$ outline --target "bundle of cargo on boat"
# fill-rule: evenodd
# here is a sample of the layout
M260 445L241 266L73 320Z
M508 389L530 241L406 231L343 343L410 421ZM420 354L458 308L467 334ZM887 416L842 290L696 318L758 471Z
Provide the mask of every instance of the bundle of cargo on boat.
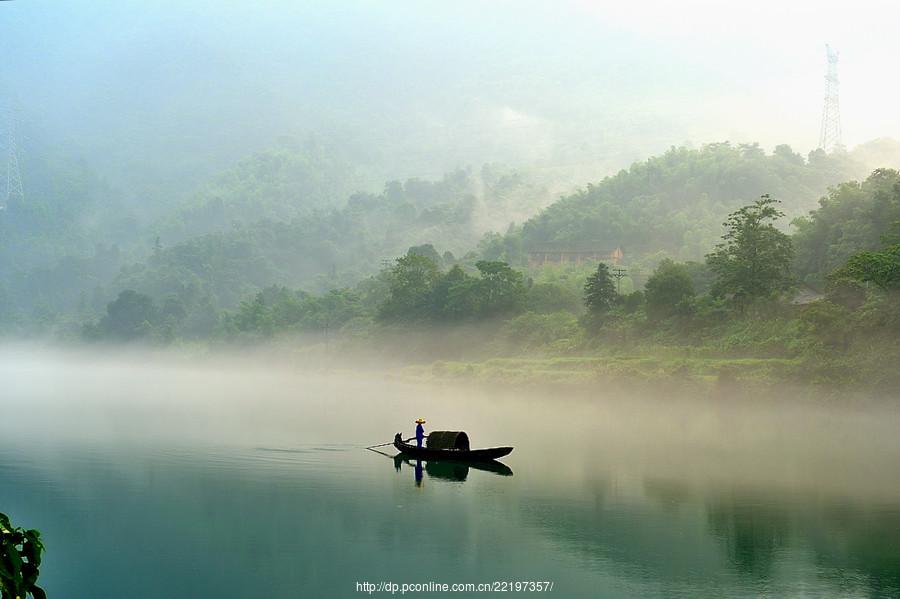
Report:
M463 431L431 431L427 437L426 443L426 447L430 449L441 449L469 451L470 447L469 436Z
M395 436L393 444L398 451L413 458L424 459L442 459L476 461L484 461L493 460L507 455L512 452L513 448L508 446L479 449L471 449L468 435L463 431L433 431L428 435L425 447L410 444L403 440L400 432Z

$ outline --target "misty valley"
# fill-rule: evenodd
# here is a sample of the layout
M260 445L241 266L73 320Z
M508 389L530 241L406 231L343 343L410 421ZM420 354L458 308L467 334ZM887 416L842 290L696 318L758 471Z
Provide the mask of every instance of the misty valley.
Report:
M851 7L762 0L754 4L576 1L413 3L275 1L263 4L78 0L64 5L12 0L0 6L0 598L480 596L488 592L586 597L899 597L900 585L900 86L888 74L900 49L897 8L868 0Z

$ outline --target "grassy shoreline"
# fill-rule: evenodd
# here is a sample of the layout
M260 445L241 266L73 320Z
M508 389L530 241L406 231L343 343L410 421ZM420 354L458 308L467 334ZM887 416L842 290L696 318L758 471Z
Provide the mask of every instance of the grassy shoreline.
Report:
M663 357L651 354L633 354L616 356L520 357L491 358L484 360L438 360L428 363L409 365L397 369L399 377L419 382L473 383L500 384L518 387L537 385L555 387L598 387L613 386L619 388L667 384L667 388L702 392L726 389L763 390L786 386L817 393L857 391L881 391L900 398L900 389L890 381L867 381L854 375L853 363L839 358L825 359L818 357L772 358L737 357Z

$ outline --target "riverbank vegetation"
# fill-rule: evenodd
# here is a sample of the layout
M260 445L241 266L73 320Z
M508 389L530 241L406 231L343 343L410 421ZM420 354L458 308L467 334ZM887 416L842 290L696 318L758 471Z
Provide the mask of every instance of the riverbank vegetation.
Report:
M667 258L659 262L642 289L620 294L608 265L600 262L593 272L571 277L580 282L582 302L576 305L574 290L559 281L559 271L516 269L503 261L444 259L432 245L415 246L386 269L356 286L317 295L280 287L269 287L243 300L236 309L210 317L205 338L224 344L254 344L295 335L314 347L326 343L349 350L389 348L397 361L435 363L428 372L437 377L561 378L622 377L648 378L677 377L709 381L743 380L808 382L886 387L899 383L893 364L900 363L896 342L900 331L900 245L900 174L879 170L856 188L854 218L840 221L849 231L887 231L878 238L861 234L842 265L818 276L826 283L820 293L803 286L796 251L825 265L834 247L808 235L808 231L825 227L833 211L844 209L848 185L838 187L802 221L800 232L791 237L777 228L784 215L777 200L766 196L733 212L725 223L725 233L703 262L683 263ZM109 305L105 317L84 327L86 338L125 340L147 338L169 343L197 334L176 298L156 306L150 297L127 290ZM883 226L884 219L894 219L893 229ZM840 236L845 253L850 241Z
M698 150L676 149L562 199L525 222L479 238L472 220L505 203L539 202L541 193L512 172L485 168L476 178L462 169L436 182L414 180L388 184L382 194L354 194L345 206L324 211L326 178L301 175L326 158L261 157L216 182L160 229L171 231L177 220L185 240L166 247L158 238L146 259L119 267L111 285L121 289L109 300L104 289L80 290L75 306L64 311L33 294L38 278L10 293L0 288L0 321L7 334L53 335L68 342L119 343L230 348L278 344L303 359L317 353L374 355L437 377L477 376L506 378L677 377L706 381L748 380L793 381L885 387L899 383L894 365L899 364L900 174L879 168L862 181L845 181L828 190L814 210L816 191L860 169L848 155L812 153L807 161L781 145L770 155L756 147L714 144ZM598 239L626 250L617 264L586 260L549 264L530 262L529 253L543 247L596 245ZM252 221L254 179L280 176L287 169L289 187L316 189L314 206L279 216L291 196L268 180L260 220ZM69 273L66 297L78 287ZM241 221L230 230L222 223L229 218ZM21 311L31 292L31 313ZM196 217L212 210L222 218ZM750 188L759 199L747 202Z

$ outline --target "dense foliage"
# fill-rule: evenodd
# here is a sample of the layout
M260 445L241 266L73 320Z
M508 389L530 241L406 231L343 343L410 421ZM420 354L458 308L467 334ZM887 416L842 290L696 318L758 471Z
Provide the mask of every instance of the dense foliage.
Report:
M389 322L455 322L516 314L526 303L526 290L523 275L505 263L496 261L479 261L475 264L478 276L472 276L456 264L445 273L441 273L433 260L420 254L410 253L396 261L388 274L389 292L387 299L379 308L378 319Z
M0 331L39 334L92 314L101 316L105 305L122 290L133 289L162 303L174 294L190 314L211 304L217 309L234 308L248 295L272 285L300 286L317 291L353 285L405 251L413 243L440 243L444 249L462 254L474 248L484 231L513 214L534 210L548 200L547 191L510 169L488 164L477 173L459 169L434 182L418 179L388 182L380 194L359 192L341 196L356 180L343 162L314 145L298 150L281 149L249 158L194 195L178 202L164 218L136 212L105 199L113 216L130 219L127 227L93 214L101 199L93 199L81 208L80 220L72 220L71 206L47 208L58 224L85 236L85 243L55 242L54 251L41 259L31 254L57 230L43 220L30 229L26 217L40 205L30 194L28 204L0 212L0 233L16 232L0 239L0 265L5 276L0 280ZM127 239L80 227L80 221L93 219ZM82 193L74 182L69 193ZM157 217L155 225L145 221Z
M224 314L221 331L230 339L243 338L256 340L286 333L301 333L318 335L324 338L332 331L338 331L354 319L364 315L365 309L358 294L350 290L333 290L320 296L315 296L301 291L295 292L282 287L270 287L256 294L252 299L242 302L236 312Z
M35 599L46 599L46 594L37 584L43 549L39 531L32 529L27 530L12 526L7 515L0 512L0 599L25 599L29 594Z
M192 195L177 204L172 213L166 215L153 227L158 235L168 244L218 231L226 231L237 225L247 225L263 220L286 222L317 210L325 210L342 206L348 196L364 185L364 180L348 159L336 151L311 139L303 144L295 144L259 153L240 162Z
M855 377L891 356L897 335L898 233L900 229L900 174L880 168L862 182L844 182L829 190L816 209L792 221L797 233L790 235L782 216L803 213L826 187L861 169L851 155L812 153L806 161L781 145L770 156L756 147L713 144L697 150L674 149L560 200L521 226L504 224L506 217L540 206L547 194L516 172L494 166L453 172L436 181L389 182L379 194L358 192L339 200L355 177L343 162L314 145L258 154L193 195L171 201L172 210L153 213L122 201L119 218L143 219L146 238L97 234L96 243L67 255L65 246L26 260L20 253L45 230L65 231L64 211L29 230L20 205L0 214L1 225L17 230L0 249L8 267L0 283L0 333L46 335L108 343L199 344L251 343L280 338L304 346L352 344L376 347L402 338L400 353L419 360L448 354L575 354L687 346L717 356L816 361L829 376L838 370L830 353L838 346L853 356L879 356L856 367ZM527 261L528 251L597 251L622 246L626 278L613 281L609 265L592 259L545 264ZM98 196L80 205L86 214L105 201ZM79 189L85 198L103 187L95 182ZM79 220L70 230L89 236ZM507 232L481 234L500 224Z
M797 231L794 237L796 252L795 268L799 277L805 282L816 287L823 287L826 275L842 265L851 255L861 251L871 251L879 248L885 235L889 234L894 223L900 222L900 172L888 169L878 169L862 182L851 181L838 185L820 200L818 209L803 218L796 219L793 223Z
M598 264L596 271L588 277L584 287L585 304L589 313L593 316L599 316L609 311L613 306L617 299L617 293L608 266L602 262Z
M790 270L793 254L790 238L775 227L776 220L785 215L776 208L777 201L765 195L752 205L743 207L730 215L725 224L726 230L723 240L707 258L707 264L717 277L711 293L718 297L728 296L742 308L749 302L787 288L791 282Z
M900 244L893 244L880 251L870 252L861 252L850 257L846 265L834 273L836 278L845 278L867 283L870 282L885 290L900 288Z
M607 249L622 247L627 255L636 256L662 251L672 257L691 260L701 258L719 237L721 220L728 212L764 194L780 199L788 215L796 216L810 209L829 186L864 174L866 169L849 155L827 155L820 151L813 152L806 161L787 146L778 146L772 154L766 154L757 144L733 146L727 143L705 145L701 149L673 148L664 154L639 163L559 201L524 223L519 234L525 252L548 247Z
M662 320L677 315L689 315L692 310L692 303L696 294L694 284L687 266L683 264L679 264L669 259L663 259L646 283L644 293L647 315L654 320Z
M633 281L622 281L631 290L647 276L639 274L667 256L700 257L714 243L727 210L759 189L781 199L788 215L803 211L828 185L863 171L852 158L813 153L806 161L782 145L770 156L755 146L708 145L699 150L675 149L561 200L520 227L508 227L511 221L532 214L547 202L548 192L521 173L489 164L476 173L460 169L435 182L418 179L388 183L381 194L349 192L366 181L347 156L318 142L291 143L246 159L195 193L152 204L108 188L85 166L66 159L47 164L29 160L28 201L0 214L0 331L41 334L93 314L99 316L122 289L133 289L163 303L171 294L179 297L189 312L236 307L243 298L270 285L285 285L318 291L354 285L414 244L434 244L461 257L478 247L468 264L480 259L523 265L526 251L555 244L570 248L622 245L632 266ZM481 234L497 227L508 233Z

